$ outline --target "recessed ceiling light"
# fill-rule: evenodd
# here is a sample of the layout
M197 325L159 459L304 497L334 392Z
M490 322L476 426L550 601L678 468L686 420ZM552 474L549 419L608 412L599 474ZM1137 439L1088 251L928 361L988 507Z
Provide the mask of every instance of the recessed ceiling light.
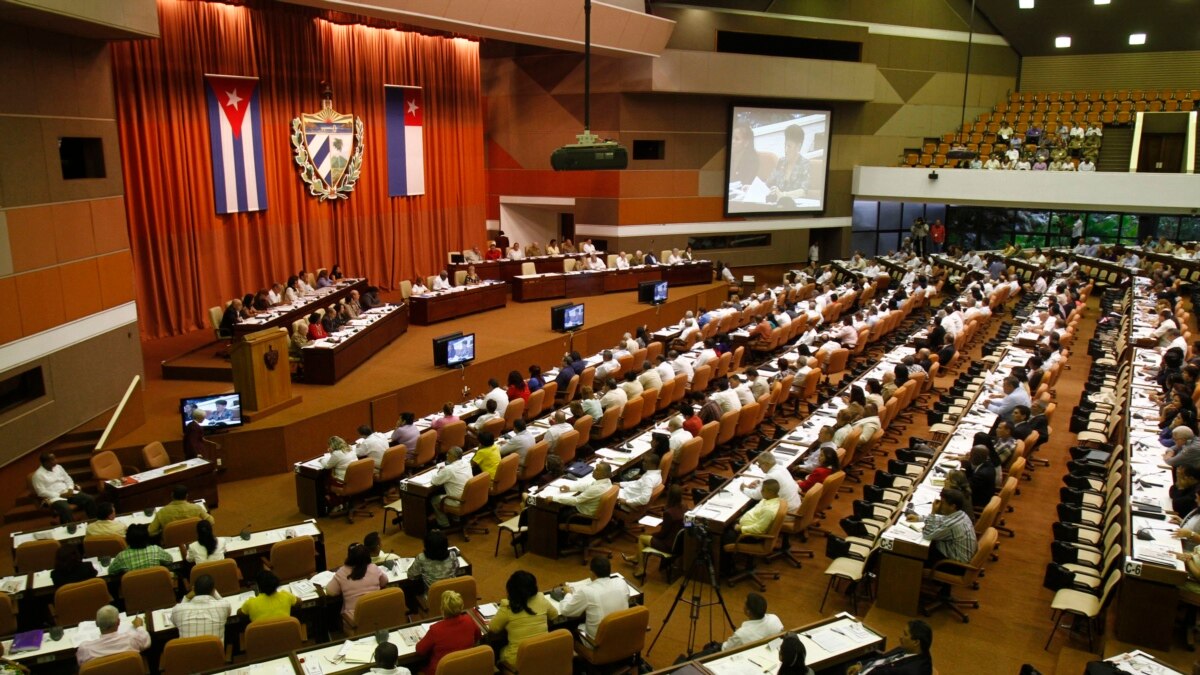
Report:
M1020 9L1034 9L1035 0L1018 0L1018 4Z
M1055 44L1056 48L1070 48L1072 40L1070 36L1059 36L1055 38Z
M1135 33L1129 35L1129 39L1128 41L1130 45L1145 45L1147 37L1145 33Z
M1111 0L1094 0L1094 4L1097 5L1106 5L1110 4Z

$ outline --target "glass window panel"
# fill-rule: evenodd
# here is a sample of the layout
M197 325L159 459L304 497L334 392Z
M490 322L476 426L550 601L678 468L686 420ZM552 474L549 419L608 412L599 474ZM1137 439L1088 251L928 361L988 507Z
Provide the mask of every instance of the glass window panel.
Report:
M1122 217L1120 235L1123 240L1136 240L1138 235L1140 216L1136 214L1127 214Z
M1175 216L1159 216L1157 220L1157 226L1153 236L1158 237L1165 237L1171 240L1177 239L1180 225L1180 218Z
M893 232L880 232L878 235L878 240L876 252L877 255L893 252L899 247L900 241L900 234Z
M906 229L901 218L901 204L897 202L880 202L878 229L882 231Z
M875 231L878 226L878 222L879 202L868 200L855 200L853 205L852 218L852 231Z
M910 228L914 220L919 217L924 217L925 213L925 205L921 203L903 203L903 213L901 223L904 228Z
M943 204L927 204L925 214L926 220L931 223L937 220L941 220L944 224L946 221L947 206Z
M869 257L877 255L876 248L876 232L852 232L851 237L851 250L860 252L865 256Z
M1111 243L1116 241L1119 234L1121 214L1106 214L1094 213L1088 215L1086 227L1086 236L1093 238L1097 238L1104 243Z
M1200 218L1192 217L1181 217L1179 221L1178 233L1177 238L1182 241L1193 241L1200 240Z

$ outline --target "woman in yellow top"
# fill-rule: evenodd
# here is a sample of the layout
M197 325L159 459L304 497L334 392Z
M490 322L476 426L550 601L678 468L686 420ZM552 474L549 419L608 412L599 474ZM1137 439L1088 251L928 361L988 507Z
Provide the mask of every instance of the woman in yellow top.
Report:
M239 610L241 614L248 616L251 622L267 619L285 618L291 615L292 608L298 601L296 597L286 590L277 590L281 582L271 571L263 570L256 575L256 583L259 591L256 596L245 601Z
M536 579L533 574L523 570L518 570L511 575L506 584L508 598L501 601L497 612L489 624L489 631L494 634L507 630L507 644L501 652L500 657L504 663L515 669L518 646L524 640L548 632L548 621L558 617L558 612L539 591Z

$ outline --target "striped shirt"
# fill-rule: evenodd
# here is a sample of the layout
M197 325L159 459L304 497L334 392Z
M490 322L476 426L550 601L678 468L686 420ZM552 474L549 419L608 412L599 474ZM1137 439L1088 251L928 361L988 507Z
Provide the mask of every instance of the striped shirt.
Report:
M961 510L949 515L931 514L925 518L923 530L924 537L930 541L945 558L965 563L970 562L977 550L977 542L973 524L966 512Z

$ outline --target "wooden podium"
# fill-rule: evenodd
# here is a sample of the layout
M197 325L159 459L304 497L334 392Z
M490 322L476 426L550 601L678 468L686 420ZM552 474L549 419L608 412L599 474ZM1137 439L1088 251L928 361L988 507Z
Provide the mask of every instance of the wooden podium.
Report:
M274 328L248 334L233 344L231 352L235 389L241 396L243 417L250 421L263 417L299 403L302 398L291 394L290 365L288 355L288 334L286 329Z

